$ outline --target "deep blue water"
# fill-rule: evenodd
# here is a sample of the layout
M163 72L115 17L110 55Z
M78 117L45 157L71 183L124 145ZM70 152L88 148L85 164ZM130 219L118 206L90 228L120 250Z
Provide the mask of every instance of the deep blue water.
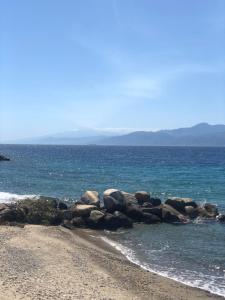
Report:
M44 146L0 145L0 153L10 157L11 162L0 162L0 202L9 199L11 194L34 194L54 196L62 198L78 199L84 190L93 189L101 192L110 187L121 189L130 192L138 190L146 190L163 199L169 196L191 197L200 202L208 201L217 204L220 211L225 211L225 148L159 147L126 147L70 146ZM217 223L196 223L183 226L175 226L166 224L154 225L137 225L133 230L120 231L114 234L107 234L111 241L132 260L151 270L195 286L198 286L219 294L225 295L225 226Z

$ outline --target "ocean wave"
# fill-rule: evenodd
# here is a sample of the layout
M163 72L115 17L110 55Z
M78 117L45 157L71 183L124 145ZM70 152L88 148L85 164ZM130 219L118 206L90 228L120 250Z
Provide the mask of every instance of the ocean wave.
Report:
M17 202L15 201L26 199L26 198L35 199L39 197L39 195L34 195L26 194L28 195L23 195L12 193L4 192L0 192L0 203L8 203Z
M217 295L225 297L225 285L223 289L215 285L213 276L206 276L199 274L195 272L197 276L191 280L188 280L181 275L173 275L174 273L174 269L167 272L165 271L157 271L149 266L149 265L142 262L136 257L136 255L135 251L125 246L106 237L101 237L101 239L113 247L125 256L128 260L146 270L151 272L187 285L193 287L201 289ZM205 277L208 277L207 283ZM190 274L190 279L191 277L194 274ZM225 278L221 278L222 281ZM198 276L199 278L196 277Z

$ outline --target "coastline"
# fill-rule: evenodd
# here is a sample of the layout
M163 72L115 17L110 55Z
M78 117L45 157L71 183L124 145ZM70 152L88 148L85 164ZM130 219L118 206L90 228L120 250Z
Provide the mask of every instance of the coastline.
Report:
M145 270L131 262L117 250L102 240L100 233L92 230L78 229L71 231L60 226L56 227L49 227L37 225L26 225L24 228L4 226L0 226L0 240L1 244L0 253L0 299L4 300L25 299L121 299L182 300L208 299L215 300L224 299L224 298L200 289L194 288Z

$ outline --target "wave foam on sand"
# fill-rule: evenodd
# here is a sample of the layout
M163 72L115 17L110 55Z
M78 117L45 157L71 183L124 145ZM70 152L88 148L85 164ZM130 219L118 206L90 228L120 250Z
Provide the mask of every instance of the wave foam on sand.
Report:
M184 284L191 287L198 288L219 296L225 297L225 288L224 290L220 289L218 289L214 286L212 282L204 283L200 280L196 280L194 279L189 281L182 278L182 276L174 276L169 273L170 272L157 271L153 269L148 265L141 262L140 261L136 256L135 251L125 246L124 246L119 243L109 239L110 238L104 237L100 238L121 253L131 262L139 266L145 270L146 270L159 275L176 281ZM213 281L213 278L210 278L211 281ZM222 277L221 280L225 280Z

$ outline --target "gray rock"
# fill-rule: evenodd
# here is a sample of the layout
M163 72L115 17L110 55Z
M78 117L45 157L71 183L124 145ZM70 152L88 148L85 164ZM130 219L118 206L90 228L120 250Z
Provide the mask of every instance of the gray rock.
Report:
M0 161L9 161L11 160L3 155L0 155Z
M138 205L138 202L134 194L129 193L122 191L122 193L124 197L124 201L126 206L129 205Z
M217 206L209 203L205 203L203 206L203 207L207 212L209 216L213 218L217 216L218 214L218 210Z
M96 210L96 206L94 205L77 204L75 204L70 210L73 212L75 217L89 217L92 210Z
M183 214L182 214L178 211L169 205L167 204L163 204L162 207L162 221L168 223L178 223L185 222L187 220Z
M117 210L119 211L123 211L125 206L123 206L125 205L120 203L122 202L120 202L113 197L109 196L104 196L103 200L104 202L104 206L107 211L107 212L112 213Z
M143 219L144 223L149 224L153 224L161 222L161 218L160 218L157 216L150 213L143 213Z
M142 210L145 214L146 213L152 214L160 218L161 220L162 218L162 207L160 206L158 207L146 208L142 208Z
M218 222L225 223L225 214L220 214L216 216L216 219Z
M135 193L135 197L140 205L141 205L145 202L150 202L150 193L149 193L145 191L138 191Z
M129 218L124 214L118 211L115 211L114 214L115 218L116 216L115 222L117 223L118 227L131 228L133 225L133 223L131 219Z
M116 189L107 189L109 190L105 190L103 194L103 198L106 197L112 197L116 200L122 205L124 205L124 196L122 192Z
M68 220L64 220L62 224L62 226L66 228L71 230L75 228L74 227L72 223L70 223L72 222Z
M104 219L105 213L101 212L103 211L96 210L92 210L89 217L86 219L85 220L85 221L88 226L89 227L99 229L97 228L102 228L103 226Z
M168 199L164 202L169 205L178 211L182 213L185 213L185 206L194 206L192 207L197 208L197 204L190 198L183 198L173 197Z
M143 221L144 217L142 216L144 216L142 211L139 206L133 205L131 205L127 207L125 213L127 216L133 220L140 222Z
M86 191L81 197L81 198L79 202L85 204L96 205L94 206L100 207L100 200L99 193L96 191Z
M185 213L192 219L194 219L198 217L199 216L199 212L197 208L195 208L192 206L185 206Z
M71 221L72 225L75 227L82 228L86 227L86 224L83 218L81 217L74 217Z
M68 207L65 203L60 201L58 204L58 209L61 210L67 210L68 208Z
M104 228L110 230L118 230L116 229L120 228L120 223L116 221L118 220L117 217L112 214L108 213L107 213L104 218Z
M151 196L150 200L150 204L151 203L153 207L161 205L161 200L158 198L152 198Z

